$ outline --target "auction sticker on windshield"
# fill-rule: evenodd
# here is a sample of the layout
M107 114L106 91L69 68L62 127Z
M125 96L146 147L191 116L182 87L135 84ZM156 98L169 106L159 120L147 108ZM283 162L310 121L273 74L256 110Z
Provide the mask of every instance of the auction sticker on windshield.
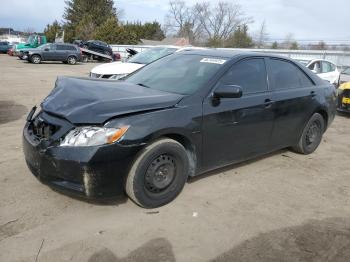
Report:
M208 63L217 64L221 64L221 65L225 63L227 61L223 59L208 58L204 58L199 62L204 63Z

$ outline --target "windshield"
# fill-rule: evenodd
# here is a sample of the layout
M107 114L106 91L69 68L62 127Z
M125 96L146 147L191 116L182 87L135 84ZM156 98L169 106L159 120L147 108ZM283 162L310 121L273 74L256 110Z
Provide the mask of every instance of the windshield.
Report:
M348 68L346 69L341 73L343 74L350 75L350 68Z
M208 56L198 55L183 54L179 55L172 55L159 60L145 67L133 74L127 77L125 81L144 86L153 89L155 89L167 92L182 94L192 94L196 91L212 77L226 61L226 58L206 57Z
M137 54L129 59L128 62L133 63L144 64L148 64L163 57L173 53L178 49L174 48L164 48L159 47L155 48L151 48L147 50Z
M30 36L29 36L26 42L26 44L32 44L32 43L34 40L34 36L32 35Z

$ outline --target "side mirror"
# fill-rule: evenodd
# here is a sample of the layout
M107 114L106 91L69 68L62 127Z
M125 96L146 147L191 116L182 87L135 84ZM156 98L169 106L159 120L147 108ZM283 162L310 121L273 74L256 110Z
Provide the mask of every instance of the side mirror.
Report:
M49 51L49 48L45 48L44 51Z
M234 85L225 85L221 84L215 89L214 94L214 99L227 98L238 98L242 97L242 89L240 86Z

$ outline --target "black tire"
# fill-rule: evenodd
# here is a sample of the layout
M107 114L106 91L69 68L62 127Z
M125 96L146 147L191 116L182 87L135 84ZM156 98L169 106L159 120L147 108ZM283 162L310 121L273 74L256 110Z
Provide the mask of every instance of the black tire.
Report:
M301 136L297 145L292 148L295 151L299 153L307 155L312 153L316 150L320 143L321 143L323 134L325 129L325 121L323 117L323 116L318 113L315 113L309 120L303 131Z
M40 64L41 63L41 59L40 55L32 55L30 59L32 63L36 64Z
M77 62L77 58L74 56L69 56L67 59L67 63L71 65L75 65Z
M128 196L135 202L142 207L147 208L154 208L159 207L168 203L175 199L182 190L187 180L189 169L189 160L185 149L181 144L174 140L165 138L156 141L145 148L139 153L130 170L126 182L125 190Z

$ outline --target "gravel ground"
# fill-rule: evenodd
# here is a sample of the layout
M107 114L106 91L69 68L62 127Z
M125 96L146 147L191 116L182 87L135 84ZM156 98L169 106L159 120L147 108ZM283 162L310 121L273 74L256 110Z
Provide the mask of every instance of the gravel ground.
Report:
M101 262L130 261L330 261L350 261L350 117L338 115L325 135L322 144L314 154L306 156L283 150L252 161L222 169L189 181L178 198L166 206L153 210L143 210L125 197L106 204L89 203L62 195L41 184L31 175L24 162L21 143L21 133L26 115L32 106L39 103L51 90L58 75L86 76L95 63L72 66L56 63L30 64L5 55L0 55L0 225L0 261L97 261Z

